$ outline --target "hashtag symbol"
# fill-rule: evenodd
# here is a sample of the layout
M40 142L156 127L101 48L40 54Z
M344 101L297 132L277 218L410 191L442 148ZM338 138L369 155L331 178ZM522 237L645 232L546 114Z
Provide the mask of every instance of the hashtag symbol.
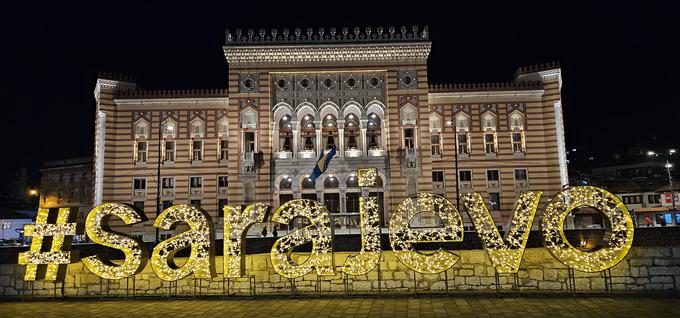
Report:
M62 281L65 273L65 265L75 261L77 254L70 252L72 237L78 233L79 227L77 223L73 222L77 215L77 208L41 209L38 212L35 224L29 224L24 227L24 233L25 237L32 237L32 242L29 251L20 253L18 263L27 266L24 278L27 281L33 281L41 279L48 281Z

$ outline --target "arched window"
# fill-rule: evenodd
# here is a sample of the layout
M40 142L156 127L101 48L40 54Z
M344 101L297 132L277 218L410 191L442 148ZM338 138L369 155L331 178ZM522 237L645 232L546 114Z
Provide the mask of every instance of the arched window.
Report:
M281 180L279 184L279 190L291 190L292 186L292 178L287 176L284 176Z
M412 105L408 104L404 106L400 109L400 114L402 125L416 125L416 119L417 109Z
M461 113L456 117L455 122L456 132L461 131L461 130L466 132L469 131L470 127L470 123L469 118L467 115Z
M344 135L345 150L352 150L360 148L360 125L358 116L351 113L345 116Z
M436 113L432 113L429 118L429 124L430 132L441 132L442 126L442 117Z
M314 121L315 120L314 116L310 115L305 115L300 122L300 133L302 145L302 150L312 151L316 150L316 125Z
M525 141L524 132L525 118L523 114L518 111L516 111L510 114L510 120L511 140L513 152L516 156L518 154L522 155L525 151Z
M190 132L191 138L203 138L205 134L205 123L201 120L197 118L191 122L190 127Z
M524 119L524 115L517 111L514 111L510 116L510 127L511 131L519 131L524 130L524 124L525 120Z
M140 120L135 124L134 129L134 134L135 138L139 139L142 138L148 139L149 137L149 124L144 120Z
M217 125L218 127L218 135L220 138L227 137L228 135L228 123L226 118L224 118L220 120Z
M496 117L495 115L489 112L488 112L482 116L482 130L484 131L488 131L490 130L495 131L497 126L497 122Z
M304 177L306 178L303 178L301 186L302 189L315 189L315 180L312 179L308 177Z
M177 131L177 123L172 119L165 119L167 120L163 121L162 126L161 128L163 137L167 138L168 137L172 137L172 138L176 137Z
M331 149L337 146L336 144L338 140L338 130L337 119L333 114L329 114L323 117L322 128L322 135L323 139L322 140L324 145L324 149Z
M253 109L249 108L248 108L241 113L241 127L245 129L257 129L257 114Z
M346 178L346 186L348 189L351 188L358 188L358 179L356 175L353 174Z
M333 176L330 176L324 180L324 188L338 188L339 184L339 179Z
M290 115L285 115L280 118L278 125L279 135L279 147L278 151L288 151L288 152L292 151L293 143L292 138L293 140L293 132L292 125L291 121L292 119Z
M379 115L375 113L371 113L366 117L368 117L367 128L367 136L368 148L369 150L378 149L382 149L382 126L381 128L382 121ZM372 151L369 151L369 155L371 155Z

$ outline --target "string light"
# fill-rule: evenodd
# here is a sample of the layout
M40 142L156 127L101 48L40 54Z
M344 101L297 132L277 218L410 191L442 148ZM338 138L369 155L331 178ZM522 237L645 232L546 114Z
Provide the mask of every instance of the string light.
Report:
M515 210L511 220L510 228L502 238L489 211L481 195L477 193L467 194L462 194L462 199L468 214L485 249L497 273L505 274L518 272L523 255L542 192L538 191L531 191L521 193L515 205Z
M541 225L541 229L546 247L560 262L573 269L585 272L599 272L615 266L626 256L632 244L634 233L633 221L625 205L615 196L606 190L589 186L577 186L560 193L547 205ZM567 239L564 232L564 221L569 213L576 209L586 207L592 208L603 214L609 221L611 227L605 234L606 243L602 243L598 248L587 251L580 250L572 246Z
M368 273L376 267L380 259L381 253L379 218L378 200L374 197L365 198L359 197L360 211L360 220L361 240L362 246L359 253L348 257L342 269L343 272L349 275L363 275Z
M358 169L358 185L361 187L374 187L376 186L377 174L377 169L375 168L360 168L362 169Z
M429 274L435 274L445 271L454 265L460 258L446 250L441 249L433 253L426 254L416 250L412 243L441 242L462 242L464 231L462 218L452 203L444 197L429 193L420 193L415 196L410 197L401 202L394 211L390 219L389 232L391 246L399 261L410 269L420 273ZM417 215L423 213L432 213L441 219L443 227L432 229L415 230L410 227L411 220Z
M123 264L118 265L100 255L90 256L82 259L84 266L93 273L98 276L107 279L122 279L136 274L142 271L148 260L148 251L145 245L141 239L134 238L112 231L108 225L111 217L117 217L123 220L124 224L128 225L142 222L146 219L136 211L127 205L116 203L106 203L98 206L91 210L86 219L86 231L88 238L97 244L120 250L124 255L124 259Z
M223 263L224 273L225 277L243 277L245 274L245 263L246 257L245 253L246 235L248 230L253 224L265 221L270 207L264 203L256 203L248 206L240 213L239 208L226 205L224 208L224 251L225 259Z
M176 281L193 273L195 278L211 278L216 276L214 261L215 254L213 245L214 237L214 228L211 218L204 210L192 205L175 205L163 211L155 220L154 226L164 230L171 230L178 222L186 222L190 229L158 244L153 251L151 261L153 270L160 279L167 281ZM176 252L190 246L191 250L188 259L184 265L179 268L174 262L174 256Z
M287 202L278 208L272 217L272 221L283 224L289 224L294 218L301 217L308 219L310 224L287 235L278 239L272 248L270 254L270 258L274 269L278 274L287 278L295 278L303 276L309 273L314 269L318 275L335 275L332 251L332 231L329 214L326 207L315 201L304 199L296 199ZM312 243L312 250L307 260L301 264L297 264L292 258L293 248L310 242Z

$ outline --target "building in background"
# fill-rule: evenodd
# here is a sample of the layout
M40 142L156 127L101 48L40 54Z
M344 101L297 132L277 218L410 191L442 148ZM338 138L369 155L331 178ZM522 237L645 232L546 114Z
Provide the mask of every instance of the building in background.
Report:
M457 204L457 193L476 191L484 195L497 223L503 227L511 216L515 199L522 190L544 190L544 202L568 183L561 97L561 69L555 64L521 68L510 83L429 85L427 62L431 46L427 29L383 28L313 30L227 31L224 55L229 66L227 90L146 91L139 89L134 79L101 74L95 86L96 112L94 204L113 201L134 204L152 220L160 209L174 204L189 203L202 206L220 224L221 208L226 204L238 205L265 201L275 208L294 197L321 201L333 215L337 235L357 231L359 189L355 172L360 167L377 167L380 178L369 194L379 198L383 226L389 222L390 212L404 199L418 192L437 192ZM338 150L326 173L314 181L308 178L320 154L333 148ZM154 240L152 222L131 226L134 235L143 235L146 241ZM433 218L419 218L415 223L432 224Z
M93 205L93 166L92 157L83 157L58 160L45 162L40 172L42 174L39 191L40 196L39 203L39 208L79 207L79 217L84 217Z

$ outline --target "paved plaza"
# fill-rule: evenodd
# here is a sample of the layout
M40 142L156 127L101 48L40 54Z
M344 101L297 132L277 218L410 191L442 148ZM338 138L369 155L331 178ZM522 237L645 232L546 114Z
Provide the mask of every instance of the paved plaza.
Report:
M75 300L7 301L0 302L0 313L5 317L168 317L227 317L231 318L246 317L250 318L263 317L271 318L278 317L444 317L634 317L680 317L680 296L630 295L620 296L616 295L611 297L601 296L564 296L560 297L534 296L518 298L498 298L489 296L397 298L326 298L314 299L264 298L219 300L215 299L197 300L166 300L162 299L122 300Z

